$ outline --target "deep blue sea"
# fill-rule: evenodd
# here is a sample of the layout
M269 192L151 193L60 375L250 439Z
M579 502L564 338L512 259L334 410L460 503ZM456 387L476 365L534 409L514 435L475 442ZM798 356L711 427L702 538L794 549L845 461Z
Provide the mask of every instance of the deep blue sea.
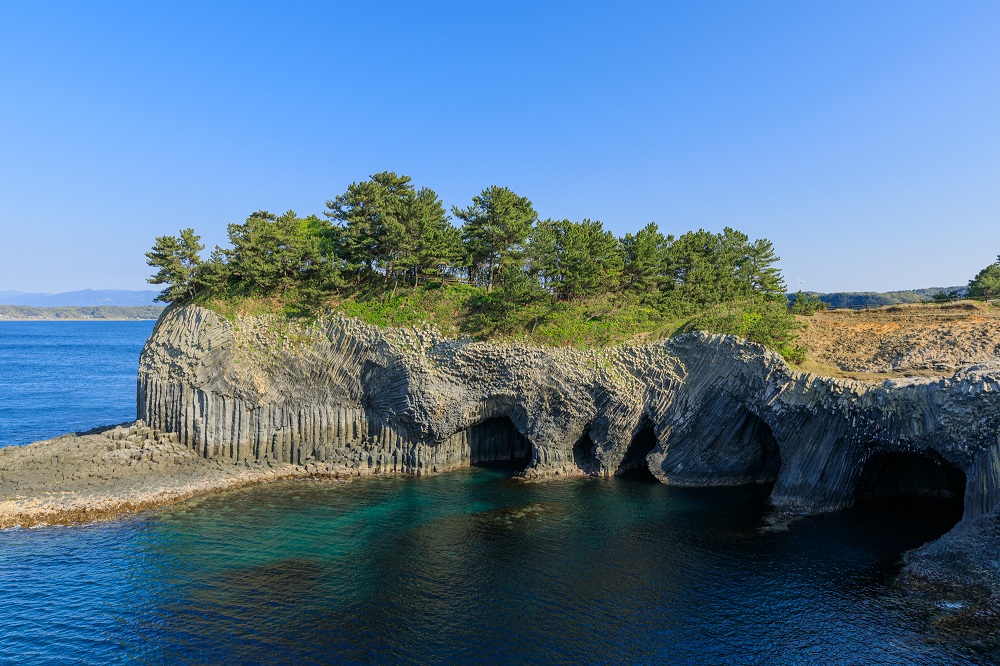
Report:
M153 321L0 321L0 446L28 443L66 433L134 420L136 413L135 393L139 354L153 327Z
M502 469L473 469L427 478L287 482L220 494L124 520L84 526L0 531L0 663L260 663L825 664L996 664L1000 656L969 635L947 633L928 622L928 609L894 583L901 553L939 535L956 519L950 508L930 501L872 505L862 510L801 519L785 530L768 531L766 489L684 490L641 481L599 480L522 483ZM134 418L134 383L138 356L151 322L3 322L0 330L0 441L11 445Z

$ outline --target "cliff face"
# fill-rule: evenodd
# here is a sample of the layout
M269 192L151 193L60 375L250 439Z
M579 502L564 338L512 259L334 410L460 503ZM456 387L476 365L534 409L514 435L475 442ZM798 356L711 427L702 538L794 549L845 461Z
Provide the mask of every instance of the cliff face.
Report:
M164 312L141 356L138 391L138 417L158 430L178 433L181 441L207 457L321 464L342 474L432 473L492 460L525 460L525 476L613 475L644 467L664 483L699 486L773 482L773 503L805 512L835 510L875 495L904 493L964 497L964 524L993 513L1000 497L1000 368L971 368L948 379L887 381L879 384L821 377L791 370L781 358L758 345L727 336L691 334L667 342L591 352L441 339L429 330L381 330L338 317L302 328L265 318L223 319L204 309L189 306Z

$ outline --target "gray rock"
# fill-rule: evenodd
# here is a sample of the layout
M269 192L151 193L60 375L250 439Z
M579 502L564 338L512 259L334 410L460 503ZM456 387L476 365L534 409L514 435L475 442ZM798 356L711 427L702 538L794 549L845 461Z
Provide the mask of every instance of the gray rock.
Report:
M587 474L607 477L644 464L663 483L692 486L773 483L772 503L789 510L815 512L841 509L874 495L904 491L932 495L965 494L961 532L997 510L1000 490L1000 366L976 366L946 379L906 379L878 383L828 378L792 370L781 357L756 344L732 337L694 333L659 343L591 351L445 339L428 329L386 330L332 315L314 324L292 324L267 316L226 320L201 307L168 308L142 352L138 383L138 416L156 432L175 433L180 442L207 458L304 464L319 462L340 474L434 473L487 460L526 457L528 478Z

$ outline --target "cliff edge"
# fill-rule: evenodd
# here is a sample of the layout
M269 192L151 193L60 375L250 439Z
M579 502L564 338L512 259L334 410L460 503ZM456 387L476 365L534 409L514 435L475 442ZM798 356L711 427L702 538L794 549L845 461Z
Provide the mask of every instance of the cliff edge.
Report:
M871 382L823 377L791 369L781 357L758 345L732 337L694 333L658 343L591 351L445 339L428 329L381 329L336 316L301 326L265 316L226 320L201 307L181 307L164 312L141 356L138 385L138 417L159 432L177 433L180 443L211 459L321 466L327 472L347 476L393 473L427 474L485 462L506 461L522 465L524 477L626 474L646 470L662 482L690 486L773 483L771 498L777 508L798 512L832 511L881 495L924 495L963 498L964 518L949 535L911 556L910 574L933 577L949 569L935 564L967 558L982 576L996 574L997 559L977 558L974 543L996 523L1000 481L1000 366L971 366L946 379L913 378Z

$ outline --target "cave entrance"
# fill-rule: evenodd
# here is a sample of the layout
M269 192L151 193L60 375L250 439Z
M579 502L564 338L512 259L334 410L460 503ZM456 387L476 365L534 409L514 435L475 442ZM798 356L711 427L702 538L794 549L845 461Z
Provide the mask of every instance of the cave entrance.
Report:
M962 518L967 477L961 469L945 460L933 450L920 453L880 452L872 454L864 464L855 494L855 503L859 508L892 513L902 519L914 519L938 525L942 534L950 529Z
M776 481L781 465L780 449L771 429L760 417L747 410L738 428L732 435L733 440L738 446L742 454L734 457L744 462L744 468L742 472L751 483L773 486Z
M659 480L651 473L647 457L657 445L657 439L652 422L644 418L632 440L621 463L615 473L616 477L638 481L659 483Z
M470 454L470 465L508 470L515 474L523 473L532 459L532 447L530 441L522 435L508 417L494 417L469 428L467 432Z
M595 444L590 435L590 431L589 426L574 445L573 450L573 459L578 468L589 474L593 472L597 466L595 451Z

